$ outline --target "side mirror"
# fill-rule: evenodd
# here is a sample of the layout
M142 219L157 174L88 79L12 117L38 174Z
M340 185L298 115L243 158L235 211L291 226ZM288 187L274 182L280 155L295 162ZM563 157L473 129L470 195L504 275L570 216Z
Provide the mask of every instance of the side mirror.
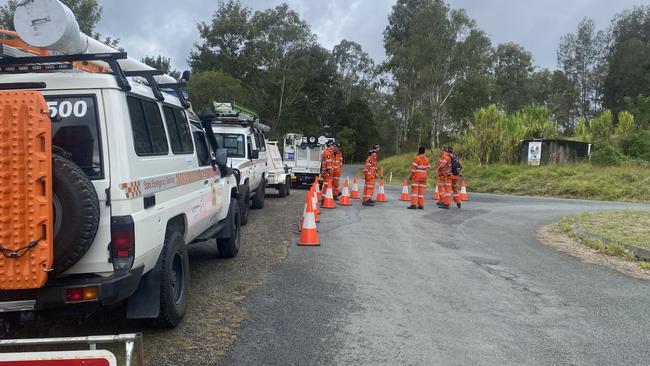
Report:
M256 149L251 151L251 159L254 160L259 159L259 150Z
M228 162L228 150L226 149L218 149L217 148L215 161L216 165L220 167L227 166Z

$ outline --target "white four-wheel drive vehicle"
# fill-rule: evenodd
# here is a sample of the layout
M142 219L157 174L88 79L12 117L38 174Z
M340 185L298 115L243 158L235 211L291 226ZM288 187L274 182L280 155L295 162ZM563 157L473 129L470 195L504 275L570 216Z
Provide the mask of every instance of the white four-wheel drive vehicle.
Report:
M189 261L187 247L193 243L214 239L222 257L235 257L239 251L240 214L238 202L237 172L227 166L226 150L220 149L211 133L209 123L190 119L191 112L177 84L160 84L156 80L162 73L146 67L135 71L138 62L121 53L82 53L70 55L43 55L42 49L39 56L0 57L0 185L0 320L10 321L12 317L29 318L36 312L60 310L82 314L127 300L127 318L150 318L167 327L177 326L186 311L189 285ZM91 73L74 70L73 62L98 65L99 72ZM104 47L84 38L85 43L100 50ZM20 4L17 14L23 6L37 6L33 1ZM173 89L180 99L164 91ZM16 55L30 49L14 49Z
M268 164L267 187L273 188L277 189L280 197L286 197L290 195L291 185L291 170L283 161L281 153L280 153L277 141L266 141Z
M251 201L253 209L263 209L265 201L265 192L269 168L268 163L265 133L269 132L269 127L258 122L256 113L235 103L224 103L214 102L214 115L212 119L212 130L219 146L227 150L228 165L240 173L239 189L241 200L241 210L242 224L246 224L248 220L248 211ZM204 110L204 115L210 115L211 110Z

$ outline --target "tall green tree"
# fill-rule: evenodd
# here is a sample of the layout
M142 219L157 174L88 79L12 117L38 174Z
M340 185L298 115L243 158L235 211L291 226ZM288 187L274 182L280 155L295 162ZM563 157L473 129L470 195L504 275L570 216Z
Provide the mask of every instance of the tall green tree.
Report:
M284 3L274 8L256 12L251 19L251 26L252 30L250 42L247 48L253 62L253 72L248 79L252 78L260 81L262 88L250 88L250 92L260 105L273 110L273 115L268 114L272 127L279 126L285 114L291 112L296 106L303 95L303 90L307 75L299 72L309 60L309 50L316 45L316 37L311 31L309 25Z
M532 54L519 45L514 43L505 43L498 46L496 50L494 71L500 102L508 113L516 111L532 101L531 75L534 69L532 63L533 59Z
M156 56L147 56L141 59L141 63L142 62L154 68L164 72L164 73L173 77L178 80L180 79L181 75L179 71L172 68L171 63L171 59L161 55Z
M201 22L198 26L201 42L195 44L195 49L190 53L189 63L194 71L221 71L243 80L247 77L250 67L246 52L246 46L251 36L251 9L242 6L239 1L230 0L228 1L220 1L210 23Z
M248 106L247 92L240 81L231 76L219 71L206 71L193 74L188 84L188 90L191 102L195 110L199 112L206 107L212 107L212 102L230 102L234 101Z
M338 77L343 96L343 100L346 105L350 103L355 89L367 90L374 77L375 69L375 64L371 57L365 52L360 44L344 39L333 48L332 55L335 61L338 71Z
M602 81L605 70L605 49L607 39L605 32L597 30L593 20L585 18L580 22L576 33L571 33L562 37L557 54L557 60L563 72L573 85L573 89L577 91L576 106L577 117L584 117L589 121L597 112L601 105Z
M450 122L447 106L454 91L468 76L478 72L486 67L491 50L490 41L484 33L476 28L475 22L467 16L464 11L451 9L443 0L398 0L389 18L389 24L384 33L384 42L388 58L386 67L394 76L398 85L397 89L403 100L404 118L411 119L417 108L424 112L428 126L427 131L422 131L428 136L432 149L439 144L441 134L447 129Z
M616 114L626 108L636 109L636 102L643 104L643 98L637 99L641 96L650 96L650 6L642 6L619 14L612 22L611 37L607 59L609 66L607 76L604 83L604 105Z

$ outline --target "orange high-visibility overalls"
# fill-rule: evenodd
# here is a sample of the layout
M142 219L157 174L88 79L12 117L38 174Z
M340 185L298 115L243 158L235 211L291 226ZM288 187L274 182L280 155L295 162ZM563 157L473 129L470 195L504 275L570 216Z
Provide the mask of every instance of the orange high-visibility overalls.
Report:
M372 153L367 159L365 163L364 168L362 172L365 180L363 194L363 202L372 201L373 196L375 187L375 180L378 175L377 165L378 165L377 153Z
M461 204L462 200L462 199L458 183L460 176L461 175L455 175L453 171L452 173L449 177L451 182L451 186L453 194L453 201L457 204ZM457 158L459 162L461 161Z
M333 191L334 195L338 195L341 193L340 186L340 179L342 171L343 163L343 155L340 150L333 154Z
M324 197L328 188L328 185L332 183L333 175L334 154L331 148L327 147L324 151L322 155L321 162L321 175L323 179L323 183L321 193L321 197Z
M427 184L427 173L430 168L430 160L423 154L416 156L412 164L411 177L411 189L412 189L411 206L417 206L424 207L425 199L425 192Z
M438 161L437 170L439 181L442 188L440 192L441 198L442 203L446 205L451 205L451 197L452 193L451 180L451 166L452 160L450 155L448 152L444 151L441 156L440 160Z

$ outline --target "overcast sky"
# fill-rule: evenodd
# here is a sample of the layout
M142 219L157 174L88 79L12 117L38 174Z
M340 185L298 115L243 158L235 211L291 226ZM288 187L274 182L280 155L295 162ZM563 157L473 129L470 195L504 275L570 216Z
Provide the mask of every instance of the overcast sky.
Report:
M599 28L606 28L615 14L638 5L649 5L650 0L448 0L452 7L466 9L468 14L477 21L478 26L488 34L494 45L505 42L517 42L533 53L536 67L556 68L556 50L562 35L575 31L578 23L585 17L593 18ZM99 0L104 9L103 17L98 27L101 33L120 38L122 47L133 57L162 54L172 58L173 66L180 70L188 69L186 59L198 38L197 23L210 20L219 1L211 0ZM384 60L383 31L387 24L387 19L395 0L241 0L242 4L257 10L273 7L284 2L300 14L301 18L307 21L323 46L330 49L342 39L357 41L377 61Z

